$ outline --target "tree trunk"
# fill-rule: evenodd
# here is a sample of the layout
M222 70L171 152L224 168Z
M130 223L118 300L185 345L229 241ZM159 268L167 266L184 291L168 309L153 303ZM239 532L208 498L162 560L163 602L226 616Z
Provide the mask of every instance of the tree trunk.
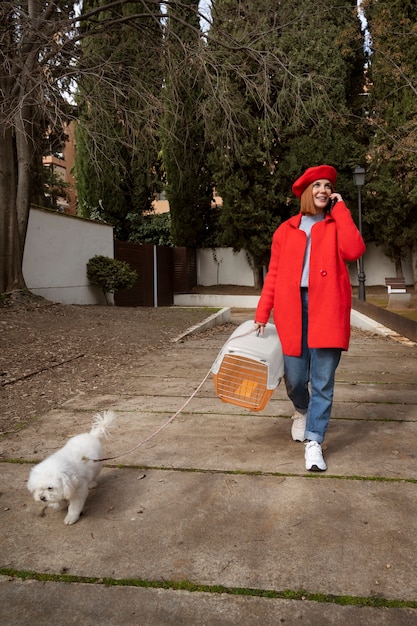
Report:
M26 238L32 192L33 173L38 170L37 163L39 152L34 135L37 124L35 118L33 107L27 106L22 106L19 112L19 119L15 121L16 135L16 144L17 166L18 175L17 179L16 196L16 207L17 219L19 242L21 250L21 257L20 262L23 262L24 245Z
M37 0L31 0L27 4L28 21L17 26L14 22L15 18L10 11L5 16L4 27L9 36L5 40L11 51L11 58L3 56L0 68L0 89L2 96L0 111L0 294L26 288L22 269L24 249L31 201L33 174L36 170L36 161L40 155L40 142L34 139L44 130L45 124L40 123L39 110L43 108L44 92L38 82L40 66L39 62L44 36L43 29L37 21L43 11L44 24L56 9L56 3L42 3ZM41 34L39 39L36 34L38 29Z
M16 149L13 129L2 127L0 131L0 247L0 293L9 292L24 288L25 284L22 271L23 247L24 240L20 235L18 223L18 215L16 202L17 198L17 178Z
M260 267L255 267L253 268L254 282L254 287L257 289L262 289L263 283L263 268L262 266Z
M414 243L411 250L411 259L412 269L413 275L414 289L417 293L417 241L414 241Z
M397 257L395 260L395 262L396 276L399 277L403 278L403 272L401 258Z

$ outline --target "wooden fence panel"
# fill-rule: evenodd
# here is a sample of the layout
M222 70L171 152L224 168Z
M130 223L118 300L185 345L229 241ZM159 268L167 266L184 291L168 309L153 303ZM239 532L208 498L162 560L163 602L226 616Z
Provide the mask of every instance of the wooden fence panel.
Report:
M115 304L118 306L154 307L153 274L153 244L138 244L126 242L115 241L114 254L115 259L121 260L127 262L138 274L137 280L132 288L118 291L115 295Z
M173 293L189 293L197 284L197 254L196 249L183 247L174 247L173 252L174 278Z

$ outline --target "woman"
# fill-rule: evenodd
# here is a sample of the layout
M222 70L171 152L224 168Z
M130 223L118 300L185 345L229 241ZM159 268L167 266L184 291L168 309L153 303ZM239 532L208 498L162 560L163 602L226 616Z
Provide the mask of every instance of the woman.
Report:
M350 330L351 288L346 262L357 260L365 251L365 244L340 194L334 190L338 172L330 165L321 165L307 169L292 187L293 193L300 199L301 209L299 214L282 223L273 236L270 264L256 312L255 325L261 332L273 308L275 324L283 347L286 390L295 410L293 417L292 438L297 441L307 441L305 448L306 470L324 472L327 468L321 448L330 418L333 399L335 372L340 360L341 351L349 348Z

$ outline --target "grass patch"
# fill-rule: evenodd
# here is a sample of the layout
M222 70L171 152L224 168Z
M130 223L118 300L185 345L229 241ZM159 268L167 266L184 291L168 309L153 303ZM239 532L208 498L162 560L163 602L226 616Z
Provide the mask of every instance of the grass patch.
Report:
M120 464L104 463L105 468L147 471L176 472L203 474L245 476L249 476L254 477L258 476L284 478L305 478L315 480L325 480L332 479L337 480L360 481L365 481L387 483L404 483L417 484L417 478L373 476L349 475L335 475L327 473L307 473L271 472L256 470L245 470L207 469L187 467L163 466L152 466L137 464ZM24 465L31 465L39 463L39 460L32 460L8 458L10 459L0 459L0 463Z
M0 568L0 575L23 580L36 580L42 582L56 582L90 584L118 587L123 586L171 590L217 594L227 594L237 596L245 596L275 599L300 600L348 606L388 608L417 608L417 601L411 600L388 599L380 597L373 597L311 593L304 590L278 590L234 587L219 585L200 585L187 580L179 581L164 581L137 579L119 579L104 577L95 577L75 576L68 574L49 574L30 571L18 570L11 568Z
M417 312L416 310L404 309L386 309L388 310L396 313L406 318L417 322Z
M388 308L388 295L385 293L372 294L367 293L366 300L368 303L413 321L417 321L417 298L413 291L411 296L411 300L410 307L404 308L403 309L397 308Z

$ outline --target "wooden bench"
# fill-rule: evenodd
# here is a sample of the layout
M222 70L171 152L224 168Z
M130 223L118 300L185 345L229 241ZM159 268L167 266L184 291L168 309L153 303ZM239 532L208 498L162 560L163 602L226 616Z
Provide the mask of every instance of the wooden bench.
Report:
M406 290L405 279L400 277L394 277L392 278L385 278L385 284L387 287L389 296L388 301L388 309L393 308L402 309L410 307L411 294L407 294Z
M385 286L386 284L388 290L388 294L395 293L406 293L406 290L405 279L401 277L394 277L392 278L385 278Z

